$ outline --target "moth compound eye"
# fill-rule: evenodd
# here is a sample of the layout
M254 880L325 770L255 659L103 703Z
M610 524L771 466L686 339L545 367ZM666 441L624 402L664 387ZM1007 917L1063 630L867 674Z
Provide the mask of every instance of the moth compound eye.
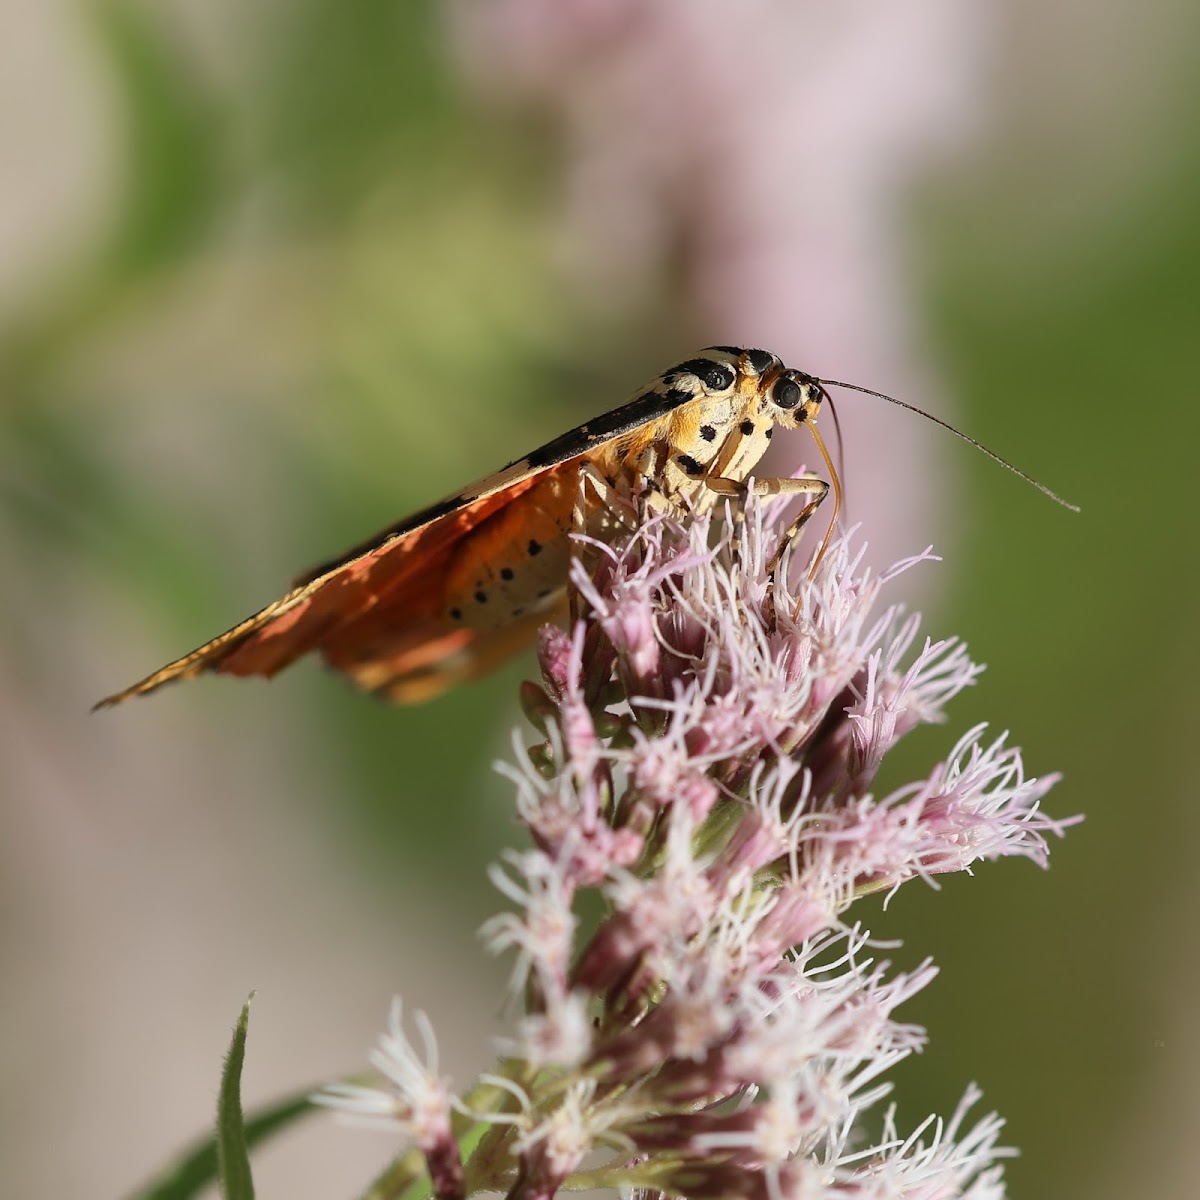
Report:
M714 364L701 375L701 379L706 389L712 392L721 392L730 388L733 384L735 377L735 373L732 368L721 364Z
M777 407L786 410L791 410L801 403L803 396L802 388L792 379L785 376L780 378L771 387L771 401Z

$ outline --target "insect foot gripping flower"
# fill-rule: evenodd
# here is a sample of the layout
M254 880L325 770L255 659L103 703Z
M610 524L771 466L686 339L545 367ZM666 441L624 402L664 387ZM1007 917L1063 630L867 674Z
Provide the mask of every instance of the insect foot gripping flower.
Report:
M878 576L866 571L850 537L833 544L812 579L792 587L771 566L782 531L777 505L750 502L737 520L649 516L625 540L591 545L572 575L578 619L569 634L547 626L540 636L543 685L525 684L522 701L541 739L506 766L533 848L509 855L494 881L514 906L483 929L492 950L514 954L512 989L524 1011L493 1072L455 1098L437 1072L431 1031L421 1019L422 1056L407 1042L397 1012L375 1060L385 1080L380 1089L332 1089L322 1099L357 1117L394 1124L406 1146L370 1195L397 1196L424 1175L431 1193L444 1199L497 1190L517 1200L550 1197L560 1188L617 1188L641 1198L998 1197L1003 1194L999 1119L991 1114L969 1125L974 1087L947 1121L932 1118L905 1135L890 1108L872 1121L877 1141L860 1128L860 1115L886 1095L886 1070L924 1043L924 1031L897 1018L897 1007L934 977L931 963L905 974L874 957L868 933L846 915L855 898L1007 854L1046 862L1047 838L1072 822L1051 820L1038 807L1054 778L1026 778L1018 750L977 726L925 778L880 796L872 788L886 751L914 725L942 721L945 704L980 673L959 642L918 640L918 618L879 604L882 588L929 552ZM579 923L575 900L598 892L604 915L593 929Z

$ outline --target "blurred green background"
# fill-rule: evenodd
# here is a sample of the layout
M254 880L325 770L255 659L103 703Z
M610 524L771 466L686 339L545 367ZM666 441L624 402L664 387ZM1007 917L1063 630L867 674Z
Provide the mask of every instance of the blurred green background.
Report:
M0 13L0 743L1 1156L9 1195L121 1194L209 1122L220 1054L244 993L259 987L246 1074L251 1101L360 1065L394 991L431 1010L458 1083L482 1067L505 1014L473 930L496 906L484 869L513 839L508 790L488 765L506 752L522 664L422 709L387 710L306 664L267 686L208 680L93 718L87 705L262 605L298 570L617 402L657 370L709 342L763 343L802 367L888 389L939 411L1084 507L1074 519L923 422L845 402L852 514L885 559L935 542L947 560L916 583L933 634L960 633L991 669L951 710L951 728L916 734L880 782L896 786L928 767L976 719L1012 730L1032 772L1065 771L1049 810L1086 813L1043 875L1016 861L903 892L871 920L905 964L932 954L943 974L906 1014L930 1028L930 1049L896 1073L902 1121L950 1110L971 1078L1009 1121L1014 1196L1193 1196L1200 1184L1186 1138L1199 1121L1194 787L1185 749L1198 717L1197 540L1187 517L1200 424L1193 381L1200 308L1200 17L1182 2L1131 12L1114 1L900 6L762 3L745 10L715 3L333 0L184 2L11 0ZM264 1194L349 1195L388 1152L388 1140L318 1122L264 1156Z

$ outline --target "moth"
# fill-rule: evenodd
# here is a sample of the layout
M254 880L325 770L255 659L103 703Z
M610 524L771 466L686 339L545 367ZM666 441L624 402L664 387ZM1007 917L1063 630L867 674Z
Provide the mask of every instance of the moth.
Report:
M752 480L755 494L805 497L781 547L796 534L833 488L835 509L816 559L829 540L841 501L840 481L815 422L829 386L850 387L787 367L769 351L716 345L671 368L625 404L556 438L517 461L392 526L296 579L290 591L237 625L95 706L106 707L205 672L270 677L311 651L364 690L399 703L418 703L494 668L529 642L539 626L566 613L569 564L577 548L573 532L608 541L621 526L616 499L640 495L650 507L702 512L724 497L740 498L776 427L809 429L832 481L813 476Z

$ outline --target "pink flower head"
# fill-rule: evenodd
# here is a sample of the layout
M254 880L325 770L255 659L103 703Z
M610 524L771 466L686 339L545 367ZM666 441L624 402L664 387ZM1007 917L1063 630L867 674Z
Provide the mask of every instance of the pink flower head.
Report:
M540 738L501 769L517 785L517 809L535 844L492 876L513 907L484 926L491 949L515 954L511 989L524 1008L498 1074L484 1076L459 1110L493 1126L463 1168L464 1187L541 1200L562 1188L620 1187L637 1196L855 1198L1000 1196L1000 1121L991 1116L966 1129L972 1090L949 1122L930 1121L902 1137L889 1110L880 1142L864 1146L858 1117L888 1093L887 1070L925 1044L924 1030L900 1020L896 1011L937 974L930 962L904 974L875 956L869 933L845 917L857 897L1009 854L1046 863L1048 839L1071 823L1043 815L1040 804L1057 777L1030 778L1005 736L985 741L983 725L967 731L924 778L875 794L890 748L915 726L945 721L945 705L980 674L956 639L919 640L920 618L882 600L884 591L928 552L877 575L850 534L833 543L811 579L767 576L782 530L780 504L750 501L738 514L652 518L612 545L592 545L572 567L578 625L541 636L542 685L526 684L521 697ZM392 1114L421 1148L435 1143L443 1158L428 1159L431 1177L445 1157L444 1127L416 1114L448 1110L425 1072L388 1070L392 1055L379 1063L401 1094ZM587 892L598 920L583 922L576 904Z

